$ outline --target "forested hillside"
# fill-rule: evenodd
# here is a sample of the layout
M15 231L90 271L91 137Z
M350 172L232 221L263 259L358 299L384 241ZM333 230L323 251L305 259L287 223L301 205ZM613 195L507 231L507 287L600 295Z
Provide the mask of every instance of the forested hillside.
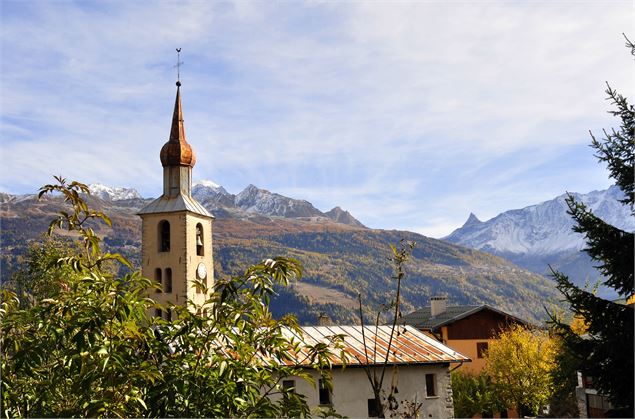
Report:
M448 294L450 304L467 304L486 303L533 321L544 318L544 306L556 302L556 295L552 283L545 278L522 269L499 257L404 231L373 230L323 219L255 216L239 218L217 218L214 223L215 276L222 277L242 272L246 267L267 257L288 256L298 259L305 269L302 281L279 293L271 307L276 314L295 313L303 324L315 323L319 313L324 312L338 322L351 323L357 321L358 297L360 292L366 316L374 313L390 301L394 285L391 280L391 267L388 261L389 245L403 239L418 242L407 267L407 275L403 285L403 308L406 312L427 304L431 295ZM51 217L63 207L61 200L53 198L38 201L33 197L3 196L0 237L3 248L2 275L5 280L24 252L29 241L36 240L45 232ZM141 221L134 213L148 200L137 199L112 201L91 197L88 202L110 215L113 221L113 230L99 230L110 250L120 251L139 267Z

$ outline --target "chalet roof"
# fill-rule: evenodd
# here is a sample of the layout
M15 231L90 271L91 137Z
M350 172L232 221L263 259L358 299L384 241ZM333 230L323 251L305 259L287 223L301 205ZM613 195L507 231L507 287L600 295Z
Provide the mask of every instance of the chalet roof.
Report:
M362 326L311 326L303 327L301 336L288 329L283 330L286 335L301 343L298 347L298 351L292 355L293 360L285 361L285 363L299 365L310 365L308 358L308 346L322 342L327 343L329 336L343 335L343 349L346 355L346 366L383 364L386 353L390 347L388 364L393 365L429 364L448 363L470 361L469 358L444 345L431 337L411 326L401 325L396 328L391 346L389 345L391 326L364 326L362 335ZM343 365L342 360L334 356L330 361L335 365Z
M159 197L143 208L137 213L139 215L155 213L166 213L184 211L188 211L208 217L213 217L207 210L207 209L193 198L184 194L180 194L172 198L167 198L164 196Z
M425 307L403 316L401 322L405 324L413 326L419 329L426 329L433 330L464 318L483 310L489 310L527 325L527 322L519 318L487 305L459 305L457 306L447 306L443 312L435 316L431 316L431 307Z

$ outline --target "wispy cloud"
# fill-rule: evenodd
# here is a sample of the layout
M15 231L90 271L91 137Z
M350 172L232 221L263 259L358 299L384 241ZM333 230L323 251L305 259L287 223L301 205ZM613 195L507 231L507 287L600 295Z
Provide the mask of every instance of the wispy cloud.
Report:
M250 183L309 200L324 210L339 204L372 227L413 229L433 236L460 225L471 210L483 217L548 198L568 190L584 191L609 186L605 172L593 162L585 131L611 125L603 95L605 79L624 92L633 91L632 64L620 34L632 28L632 4L618 2L532 2L524 4L505 2L336 3L172 2L142 3L4 2L2 10L2 177L0 189L13 192L32 191L56 172L81 179L136 187L146 196L160 193L161 172L157 153L167 137L174 91L174 47L184 47L183 90L187 136L199 156L195 177L212 178L235 192Z

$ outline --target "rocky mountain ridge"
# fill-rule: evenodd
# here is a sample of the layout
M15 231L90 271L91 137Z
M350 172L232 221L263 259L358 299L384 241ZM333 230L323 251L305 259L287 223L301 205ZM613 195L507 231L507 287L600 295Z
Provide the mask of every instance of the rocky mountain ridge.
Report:
M471 213L464 225L442 240L504 257L525 268L541 274L549 273L548 265L569 275L581 285L587 280L594 282L598 279L598 274L587 255L581 251L585 246L584 236L572 230L574 222L567 212L568 208L565 201L567 193L550 200L520 209L506 211L484 222ZM572 193L576 200L585 204L599 217L610 224L627 231L635 231L635 218L631 215L630 208L619 201L624 198L622 191L616 186L612 186L606 190L590 192L586 194Z
M248 185L244 190L235 195L228 192L221 186L211 181L200 181L193 184L192 194L195 199L208 208L217 216L249 217L255 215L269 217L300 218L324 218L339 223L363 228L366 227L349 213L337 207L325 213L321 212L308 201L291 198L259 188L252 184Z
M443 239L450 242L486 251L535 254L542 255L565 250L581 250L584 246L584 237L570 229L575 224L568 214L565 200L568 194L563 194L551 200L519 209L506 211L485 222L480 221L472 212L464 225ZM635 230L635 219L630 216L630 209L618 201L624 196L618 187L613 186L606 190L589 192L588 194L572 193L576 200L585 204L598 216L608 223L622 229L630 231Z
M227 218L247 218L255 216L293 218L311 218L315 221L320 221L330 220L334 222L362 228L367 228L349 213L338 206L327 212L322 212L313 206L310 202L291 198L259 188L252 184L236 195L230 193L223 187L210 180L203 180L194 183L192 187L192 196L213 213L216 217ZM136 189L124 187L113 187L98 183L88 185L91 195L105 201L111 202L117 206L142 206L139 202L150 201L154 198L143 198ZM0 203L36 198L35 194L16 195L0 192Z
M142 199L141 195L133 188L117 187L112 187L99 183L89 184L89 189L92 195L96 196L104 200L110 200L114 201L132 199Z

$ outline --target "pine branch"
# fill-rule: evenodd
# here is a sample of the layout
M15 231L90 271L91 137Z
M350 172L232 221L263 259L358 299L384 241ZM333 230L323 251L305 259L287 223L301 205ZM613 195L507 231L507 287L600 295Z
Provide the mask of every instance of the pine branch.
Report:
M634 235L612 226L596 216L582 203L576 201L570 194L566 200L568 207L568 214L572 216L576 223L573 230L586 236L586 247L584 251L595 261L600 263L596 267L605 278L604 285L615 289L621 296L630 297L634 292L634 281L633 268L635 261Z

